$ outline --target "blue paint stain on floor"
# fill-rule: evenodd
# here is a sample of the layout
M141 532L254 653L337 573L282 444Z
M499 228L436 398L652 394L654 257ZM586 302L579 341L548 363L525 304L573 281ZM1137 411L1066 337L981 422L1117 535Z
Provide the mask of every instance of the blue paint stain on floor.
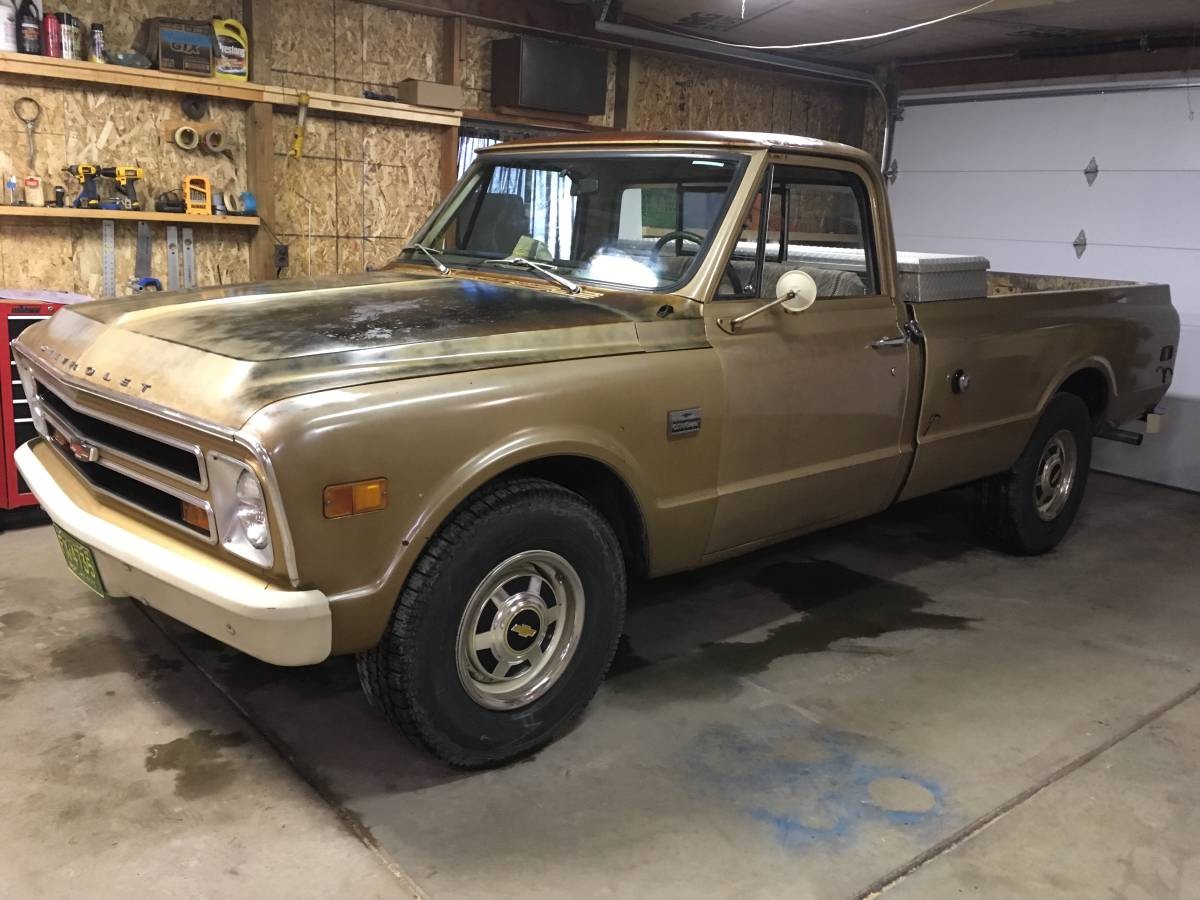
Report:
M715 726L702 730L686 752L687 771L696 779L697 790L714 800L735 806L746 818L764 827L779 845L792 850L852 843L865 828L893 828L920 833L935 828L947 812L944 790L935 780L899 765L893 753L865 738L789 717L773 718L740 727L728 725Z

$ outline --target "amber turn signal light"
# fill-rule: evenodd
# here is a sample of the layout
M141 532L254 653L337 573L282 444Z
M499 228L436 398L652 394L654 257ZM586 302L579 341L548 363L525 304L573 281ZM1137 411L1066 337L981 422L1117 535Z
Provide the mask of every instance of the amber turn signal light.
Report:
M381 510L387 506L388 498L388 479L381 478L351 483L327 486L324 491L324 517L333 519Z
M186 501L181 501L181 518L184 523L193 528L209 535L211 531L208 513L205 509Z

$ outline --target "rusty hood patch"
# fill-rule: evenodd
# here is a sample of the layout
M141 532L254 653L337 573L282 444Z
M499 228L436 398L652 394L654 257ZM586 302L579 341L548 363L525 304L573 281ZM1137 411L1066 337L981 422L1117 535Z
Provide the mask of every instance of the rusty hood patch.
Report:
M23 335L20 348L65 379L230 428L240 427L254 412L271 402L300 394L379 381L476 369L703 345L702 320L678 321L665 345L638 336L653 323L661 297L631 294L573 296L494 280L440 277L391 271L352 277L270 283L181 294L131 297L70 307Z

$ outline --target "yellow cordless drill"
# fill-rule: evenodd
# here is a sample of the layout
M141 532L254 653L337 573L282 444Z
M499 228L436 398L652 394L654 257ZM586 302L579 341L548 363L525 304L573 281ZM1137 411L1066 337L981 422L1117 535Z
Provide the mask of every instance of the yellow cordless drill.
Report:
M100 174L104 177L113 179L116 183L117 192L122 196L119 202L122 208L130 210L140 210L141 206L137 195L136 182L144 178L144 171L141 167L129 166L114 166L101 169Z
M72 205L76 208L96 209L101 207L101 201L98 190L97 181L99 170L97 166L89 164L68 165L64 170L81 185L81 192L74 200Z

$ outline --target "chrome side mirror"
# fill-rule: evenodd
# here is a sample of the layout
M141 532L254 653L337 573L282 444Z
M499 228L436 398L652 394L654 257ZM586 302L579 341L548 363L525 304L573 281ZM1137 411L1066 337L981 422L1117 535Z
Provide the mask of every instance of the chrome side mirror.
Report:
M806 272L799 270L794 270L785 273L781 276L777 285L777 299L784 311L793 314L798 314L808 309L815 303L818 293L818 288L813 278Z
M785 273L780 279L777 286L777 299L733 319L717 318L717 325L728 334L735 334L745 322L772 308L779 306L788 314L798 314L810 308L817 300L818 288L812 277L804 272L796 270Z

